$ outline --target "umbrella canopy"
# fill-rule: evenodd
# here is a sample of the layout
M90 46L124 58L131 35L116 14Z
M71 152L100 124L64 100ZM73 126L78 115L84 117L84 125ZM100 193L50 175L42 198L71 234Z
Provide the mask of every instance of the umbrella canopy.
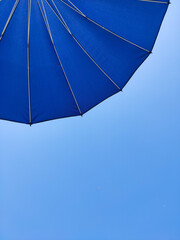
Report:
M151 53L163 19L169 4L169 0L46 0L0 0L0 7L0 119L2 119L31 124L48 120L79 115L83 114L105 99L122 90L133 74Z

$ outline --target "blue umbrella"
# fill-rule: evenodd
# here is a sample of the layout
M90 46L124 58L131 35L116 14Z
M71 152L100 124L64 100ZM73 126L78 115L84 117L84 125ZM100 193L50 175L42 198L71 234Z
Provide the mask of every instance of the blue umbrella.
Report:
M151 53L162 22L169 4L169 0L46 0L0 0L0 7L0 119L9 120L24 123L31 124L54 119L73 116L82 115L99 103L116 93L122 90L137 69Z

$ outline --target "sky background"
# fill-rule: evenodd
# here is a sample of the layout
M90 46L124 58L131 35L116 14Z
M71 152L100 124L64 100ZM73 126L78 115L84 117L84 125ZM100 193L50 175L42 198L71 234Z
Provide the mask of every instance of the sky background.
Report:
M161 29L159 36L152 54L136 73L124 89L123 93L117 94L96 107L82 117L71 118L52 121L35 125L31 127L22 124L0 121L0 240L139 240L180 240L180 53L180 1L174 0L170 6Z

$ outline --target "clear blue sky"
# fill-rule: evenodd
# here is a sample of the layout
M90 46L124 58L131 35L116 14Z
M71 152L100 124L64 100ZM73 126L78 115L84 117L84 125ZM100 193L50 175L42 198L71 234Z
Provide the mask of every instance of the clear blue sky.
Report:
M65 119L29 126L4 121L0 121L0 240L139 240L180 240L180 109L180 2L173 0L168 11L153 53L137 72L125 88L123 93L118 94L107 100L89 112L83 117Z

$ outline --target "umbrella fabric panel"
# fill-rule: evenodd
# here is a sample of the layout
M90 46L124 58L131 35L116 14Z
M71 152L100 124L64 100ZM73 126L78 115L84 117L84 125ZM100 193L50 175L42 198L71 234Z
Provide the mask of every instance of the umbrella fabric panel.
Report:
M165 0L156 1L126 0L73 0L69 1L59 0L60 1L65 2L73 7L70 3L71 2L83 13L88 17L96 22L100 24L104 27L136 44L141 46L151 51L153 46L161 24L163 18L167 10L169 1Z
M44 6L51 32L58 55L61 60L68 79L72 87L72 89L75 95L80 108L82 114L84 113L97 104L113 94L121 90L112 82L108 78L94 63L81 48L65 28L59 20L46 2L44 0Z
M10 22L6 31L0 43L0 118L20 122L27 123L29 122L28 91L27 61L27 21L28 1L21 1L19 6L14 13L14 15Z
M58 0L54 0L55 5L59 11L73 35L75 36L84 48L96 62L121 89L123 88L134 72L139 66L147 57L150 53L121 39L108 32L96 25L86 19Z
M55 52L45 24L40 11L37 1L32 1L31 10L30 40L30 77L31 99L31 105L32 123L40 122L46 120L54 119L64 117L80 115L77 107L65 78L63 71L59 63Z

